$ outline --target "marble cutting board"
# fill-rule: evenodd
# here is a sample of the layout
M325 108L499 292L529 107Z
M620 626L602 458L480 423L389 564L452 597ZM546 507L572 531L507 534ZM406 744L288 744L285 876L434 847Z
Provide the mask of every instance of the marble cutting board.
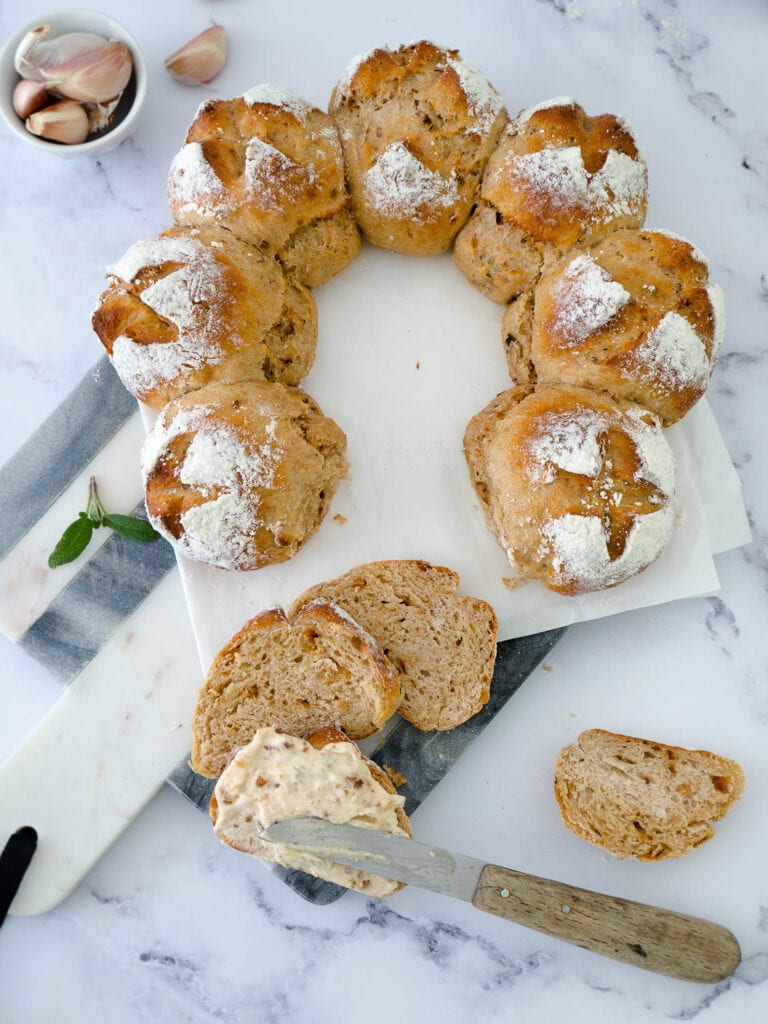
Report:
M0 844L19 827L31 825L38 831L38 849L11 908L11 914L37 914L52 908L71 891L165 781L206 812L212 784L188 769L189 719L202 672L172 549L163 541L138 547L100 530L85 557L52 573L44 566L52 544L82 506L89 476L103 474L102 496L110 508L142 510L137 465L143 430L137 407L121 386L105 357L0 472L0 512L7 527L0 542L0 629L66 685L64 695L0 769ZM421 734L401 719L372 754L381 764L397 764L409 777L404 791L411 813L558 640L562 629L500 644L492 700L474 720L451 733ZM339 887L277 868L289 886L314 903L328 903L344 893ZM107 470L117 464L133 469L118 476Z

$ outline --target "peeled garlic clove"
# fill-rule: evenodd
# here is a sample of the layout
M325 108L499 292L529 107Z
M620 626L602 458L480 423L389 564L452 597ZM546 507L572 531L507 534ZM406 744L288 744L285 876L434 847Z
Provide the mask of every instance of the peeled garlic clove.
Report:
M12 102L14 110L18 116L24 120L47 105L51 99L45 85L39 82L22 79L15 85L12 97Z
M31 115L25 122L27 130L33 134L45 139L67 144L79 144L86 140L89 130L89 121L87 113L80 104L72 100L66 100L45 108Z
M197 85L210 83L220 72L226 63L228 48L227 36L223 27L218 24L213 26L192 39L165 60L165 66L172 76L184 84Z
M118 97L128 84L132 70L132 56L125 45L113 39L105 45L82 54L54 67L39 69L47 86L59 95L82 102L103 103Z
M91 33L67 33L52 39L47 38L51 31L51 25L40 25L26 35L17 48L14 61L17 72L27 80L43 81L42 69L54 67L83 54L105 46L109 40L101 36Z

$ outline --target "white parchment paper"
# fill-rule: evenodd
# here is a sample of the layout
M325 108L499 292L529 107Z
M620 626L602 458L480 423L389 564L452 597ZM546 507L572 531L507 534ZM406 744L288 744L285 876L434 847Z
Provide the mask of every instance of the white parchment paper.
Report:
M502 581L511 574L503 552L488 532L470 484L462 449L463 433L470 418L509 383L500 337L501 308L485 299L465 282L448 256L425 259L395 255L365 246L361 255L341 276L317 291L320 331L316 364L303 386L347 433L351 477L343 483L320 530L290 562L249 573L232 573L180 559L182 577L203 664L206 668L218 650L245 621L266 606L289 603L308 586L370 560L396 558L421 558L451 567L462 575L461 592L485 598L497 610L501 640L717 590L719 585L712 554L746 542L749 536L738 480L706 401L668 432L679 464L678 496L682 515L669 549L645 573L612 590L577 598L564 598L531 581L511 591Z

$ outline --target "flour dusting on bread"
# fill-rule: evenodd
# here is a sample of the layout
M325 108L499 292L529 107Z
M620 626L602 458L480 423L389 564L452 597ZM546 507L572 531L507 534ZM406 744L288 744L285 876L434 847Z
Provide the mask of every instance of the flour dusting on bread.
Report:
M402 218L408 217L418 221L429 215L430 206L450 206L459 199L455 180L445 178L425 166L403 142L394 142L381 152L364 176L365 197L375 210L388 216Z
M597 264L589 254L583 253L575 257L565 270L553 292L554 310L553 323L556 330L571 344L577 344L595 332L604 328L617 316L630 300L630 293L606 271Z
M311 105L297 94L289 89L269 83L263 83L248 90L243 94L243 98L248 105L267 104L289 111L297 120L306 126L308 115L311 109Z
M482 136L487 136L505 107L502 97L476 66L467 60L453 58L449 58L445 63L457 73L460 85L465 95L469 111L475 118L475 130Z

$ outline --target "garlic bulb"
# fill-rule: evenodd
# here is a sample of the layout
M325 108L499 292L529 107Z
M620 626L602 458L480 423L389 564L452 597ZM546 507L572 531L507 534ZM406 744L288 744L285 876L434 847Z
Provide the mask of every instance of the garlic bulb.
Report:
M14 62L16 70L24 79L43 82L42 69L57 66L83 54L105 46L108 40L101 36L91 33L67 33L50 40L47 38L53 28L49 25L40 25L31 31L23 38L16 51Z
M172 76L184 84L197 85L210 83L220 72L226 63L228 49L227 34L221 25L214 25L192 39L165 60L165 66Z
M26 128L33 134L45 139L67 144L79 144L86 140L89 130L89 121L87 113L77 101L65 100L34 113L26 120Z
M32 114L46 106L50 101L50 97L44 84L23 79L16 83L12 96L12 102L14 110L19 117L25 120Z

